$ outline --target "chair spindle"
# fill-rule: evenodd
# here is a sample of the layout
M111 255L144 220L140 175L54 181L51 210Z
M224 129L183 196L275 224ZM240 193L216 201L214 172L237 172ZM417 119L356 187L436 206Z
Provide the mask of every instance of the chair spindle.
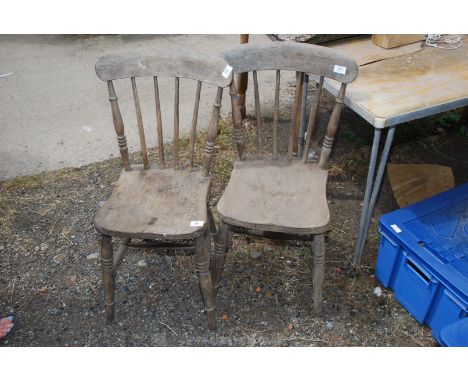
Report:
M189 152L189 171L192 171L193 167L194 156L194 152L196 133L196 128L197 124L199 107L200 97L202 82L198 80L193 113L192 118L192 122L190 135Z
M158 150L159 157L160 168L164 170L164 149L163 138L162 121L160 101L158 82L157 76L154 76L154 82L155 104L156 113L157 127Z
M317 90L312 100L311 111L309 118L308 126L306 136L306 141L304 150L303 155L303 163L307 163L313 133L315 128L318 114L320 99L324 78L325 77L321 76L319 81L319 85Z
M145 170L149 169L149 164L146 145L145 136L141 111L137 88L136 84L135 77L131 77L132 88L133 92L137 122L139 133L141 149L141 153L144 167Z
M275 99L275 100L273 120L273 159L276 160L278 156L278 150L277 135L279 116L279 106L280 84L280 70L277 70L276 73Z
M232 109L232 114L234 126L233 133L233 137L237 147L240 161L245 159L245 140L243 128L243 123L240 109L239 108L239 102L235 85L233 80L230 87L230 93Z
M219 119L221 104L223 89L222 87L218 87L216 96L215 101L213 105L213 109L208 129L208 135L204 154L203 173L204 177L209 176L209 172L212 159L214 151L215 142L217 135L218 131Z
M107 81L108 86L109 98L111 105L114 127L117 135L117 139L120 152L124 166L126 171L131 171L131 167L130 162L126 137L124 133L124 125L118 103L118 98L116 95L112 80Z
M302 157L305 144L306 117L307 103L308 88L309 80L309 76L305 73L303 78L302 95L301 108L300 129L298 147L299 147L298 152L298 158Z
M338 94L335 101L335 105L328 123L325 137L322 145L322 149L319 162L319 166L324 169L327 165L336 132L337 130L344 101L344 97L346 88L346 84L342 83Z
M294 148L297 152L297 148L298 136L298 122L300 119L300 112L302 96L302 85L304 72L297 72L296 79L296 88L294 102L290 127L288 147L288 160L292 159Z
M261 154L262 150L262 126L261 107L260 105L259 94L257 76L257 71L253 71L252 74L253 74L254 86L255 104L256 116L257 135L256 137L257 151L260 155Z
M179 169L179 77L175 77L175 85L174 108L174 129L173 136L174 134L173 141L173 165L175 169Z

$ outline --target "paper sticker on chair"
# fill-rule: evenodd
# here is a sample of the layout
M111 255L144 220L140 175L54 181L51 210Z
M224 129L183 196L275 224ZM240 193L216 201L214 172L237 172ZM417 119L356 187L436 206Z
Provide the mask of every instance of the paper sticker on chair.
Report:
M222 75L224 78L228 78L231 73L233 69L234 68L229 65L226 65L225 69L223 70Z
M338 65L334 65L334 71L335 73L344 74L342 75L346 74L346 72L347 68L343 66Z
M204 225L204 221L191 221L191 222L190 226L193 227L202 227Z

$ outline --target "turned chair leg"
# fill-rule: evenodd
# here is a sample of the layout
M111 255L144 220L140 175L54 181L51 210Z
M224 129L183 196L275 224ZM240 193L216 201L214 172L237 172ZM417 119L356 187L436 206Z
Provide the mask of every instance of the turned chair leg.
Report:
M195 261L199 279L199 283L204 303L205 311L207 315L208 327L211 330L216 330L217 326L216 321L216 316L214 299L213 286L211 276L209 271L210 259L210 245L209 234L207 233L195 240Z
M102 235L101 250L101 261L103 278L104 290L104 298L106 318L108 322L114 320L115 314L115 284L114 261L113 251L112 244L112 239L110 236Z
M226 254L230 238L232 238L232 233L231 236L227 225L226 225L222 220L219 224L219 227L215 237L214 247L213 262L211 272L213 282L216 288L220 281L224 266Z
M324 279L325 250L325 238L323 234L314 236L313 247L313 290L314 310L315 314L320 315L322 311L322 299Z

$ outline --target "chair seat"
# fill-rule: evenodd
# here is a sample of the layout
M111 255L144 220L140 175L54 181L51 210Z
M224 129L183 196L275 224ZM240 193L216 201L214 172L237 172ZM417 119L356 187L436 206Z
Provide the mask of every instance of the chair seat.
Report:
M254 230L292 234L318 234L327 231L330 217L326 196L326 184L328 171L320 168L315 164L304 164L298 161L289 162L284 159L274 160L263 157L257 157L235 162L229 182L217 206L218 213L223 221L228 224Z
M202 235L207 228L207 201L210 183L210 177L203 177L201 171L190 172L182 170L160 169L123 171L110 197L97 214L94 222L98 231L104 235L148 239L191 239Z

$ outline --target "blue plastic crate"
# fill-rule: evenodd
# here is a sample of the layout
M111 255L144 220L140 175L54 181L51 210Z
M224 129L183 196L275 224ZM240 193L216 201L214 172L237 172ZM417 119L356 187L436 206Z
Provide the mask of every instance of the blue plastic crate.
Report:
M457 321L446 326L441 330L440 335L440 341L441 345L445 346L456 347L468 347L468 317Z
M440 332L445 326L468 316L468 183L412 205L382 216L380 220L381 240L375 273L376 277L385 287L393 289L397 299L419 323L428 325L432 330L433 337L440 342Z

